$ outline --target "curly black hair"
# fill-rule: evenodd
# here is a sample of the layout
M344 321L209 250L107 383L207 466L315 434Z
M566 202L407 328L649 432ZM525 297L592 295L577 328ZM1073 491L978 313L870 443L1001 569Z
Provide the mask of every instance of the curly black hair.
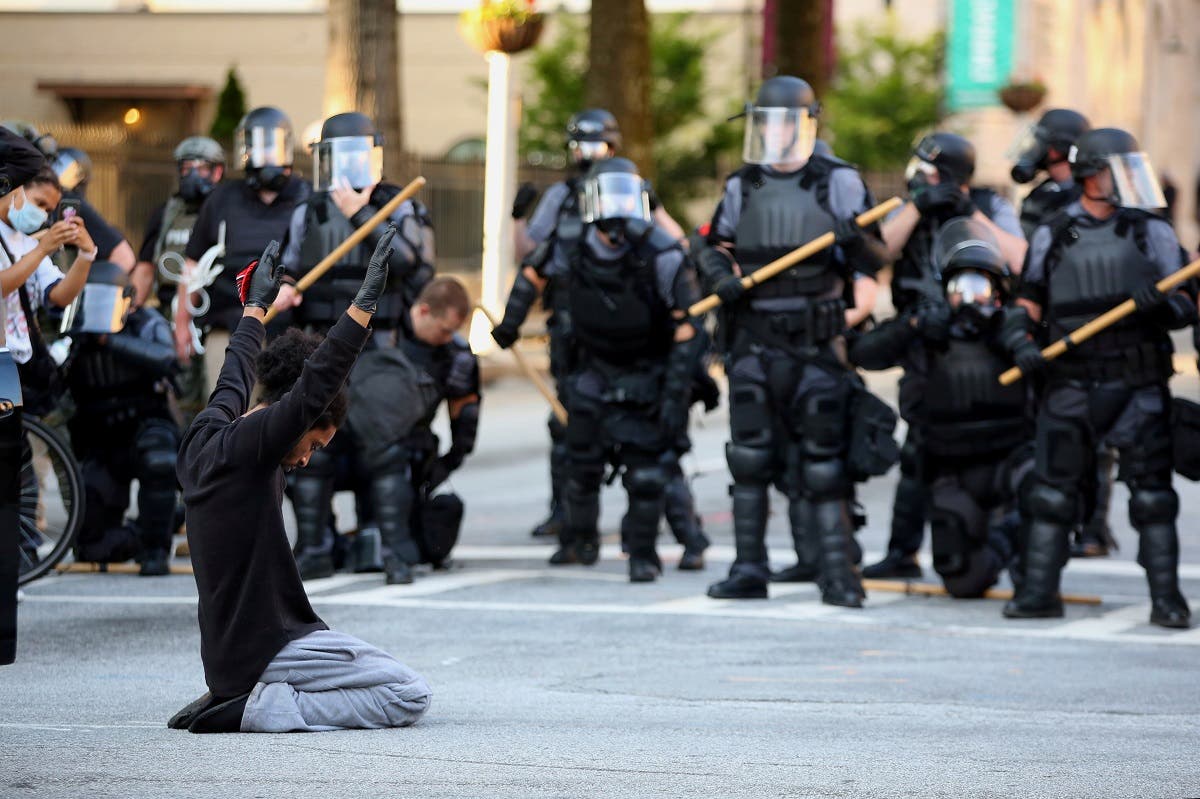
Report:
M269 405L277 401L292 388L301 375L305 363L321 343L322 337L292 327L273 341L259 353L256 359L256 369L262 392L262 401ZM348 408L348 399L344 390L338 392L324 412L313 424L314 429L340 426L344 423Z

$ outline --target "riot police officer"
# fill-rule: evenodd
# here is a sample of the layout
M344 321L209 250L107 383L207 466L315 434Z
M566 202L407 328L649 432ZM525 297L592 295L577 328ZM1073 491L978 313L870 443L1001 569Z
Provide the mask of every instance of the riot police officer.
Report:
M293 128L287 116L275 107L258 107L243 116L234 135L236 165L244 171L244 178L223 182L215 187L201 208L184 251L188 271L195 270L205 254L216 247L214 267L223 267L206 289L212 304L195 320L206 332L204 362L208 387L215 386L230 335L242 313L234 278L243 265L256 259L270 240L283 240L296 207L309 195L308 184L293 174ZM177 353L185 361L194 353L191 325L194 298L189 298L181 285L174 330ZM287 319L276 319L276 327L283 328Z
M155 209L150 217L139 253L135 282L157 283L156 295L163 314L169 319L175 317L171 312L172 304L177 295L176 281L170 279L183 273L186 247L202 206L224 175L226 157L223 148L213 139L201 135L183 139L173 152L178 179L176 191L166 202Z
M1010 273L993 234L974 218L958 217L941 226L932 243L932 266L943 287L944 297L909 306L902 314L860 337L850 349L851 360L867 369L883 369L901 365L922 375L927 390L917 420L922 436L920 472L926 481L934 566L952 597L979 597L994 584L1012 556L1011 523L1020 484L1032 467L1028 444L1032 430L1031 404L1027 383L1003 387L997 379L1012 363L1001 337Z
M700 295L678 240L653 224L646 185L631 160L614 158L593 163L580 187L579 204L583 234L565 244L563 256L569 267L565 303L571 313L579 356L578 366L567 375L567 515L551 565L594 564L599 557L599 492L608 463L621 470L629 504L621 527L627 538L630 582L654 582L663 567L654 547L679 436L686 429L695 368L705 343L685 311Z
M1051 109L1046 111L1015 148L1018 152L1017 159L1011 170L1011 177L1017 184L1028 184L1044 172L1046 177L1025 196L1020 208L1020 223L1026 238L1031 237L1035 229L1079 197L1079 189L1072 177L1068 157L1071 149L1082 135L1090 129L1090 122L1081 114L1071 109Z
M400 191L394 184L383 182L382 138L367 115L351 112L334 115L323 123L320 140L313 144L314 194L294 210L282 259L289 282L296 283ZM394 224L396 230L390 241L388 272L391 289L385 294L373 319L373 334L368 347L393 347L415 298L434 272L433 238L424 209L413 200L402 203L388 221L378 226L302 296L289 285L282 286L275 306L284 310L295 307L295 323L322 334L335 324L361 283L378 242ZM371 464L359 464L362 448L350 429L340 431L328 448L315 453L308 466L294 473L290 480L291 495L297 516L298 562L305 579L332 574L331 500L339 472L372 474ZM360 490L360 528L368 523L369 491ZM351 485L363 490L363 485L351 477Z
M115 263L94 263L80 303L68 312L67 324L73 341L67 369L67 381L77 408L69 424L73 448L81 463L86 493L85 518L75 547L78 560L115 563L137 556L143 577L168 574L168 558L176 522L176 489L175 462L181 434L170 409L171 380L178 368L169 327L160 315L144 307L128 313L133 292L126 275ZM138 480L138 519L127 525L124 518L132 480Z
M1104 127L1082 134L1071 159L1072 174L1081 187L1080 198L1035 232L1019 291L1020 309L1006 323L1006 342L1025 375L1044 372L1046 382L1037 418L1035 477L1028 498L1030 519L1020 553L1021 581L1003 613L1010 618L1055 617L1063 615L1058 581L1067 557L1068 535L1079 514L1099 443L1119 450L1119 478L1130 488L1129 515L1140 537L1138 561L1146 570L1152 605L1150 622L1165 627L1188 627L1190 612L1178 585L1178 498L1172 487L1172 447L1168 379L1172 372L1172 345L1167 331L1196 323L1196 301L1178 289L1164 295L1154 284L1182 267L1184 253L1169 223L1151 212L1165 203L1150 161L1127 131ZM1035 323L1044 323L1051 340L1057 340L1132 295L1138 312L1046 364L1030 334Z
M514 203L516 254L523 264L510 294L504 318L492 335L502 348L510 347L519 337L519 329L538 293L524 273L529 266L546 280L544 303L551 313L546 325L550 336L550 368L557 385L561 384L573 361L570 313L565 306L565 284L562 279L567 270L560 242L577 240L582 234L578 202L580 181L594 163L614 157L621 148L621 134L615 117L605 109L587 109L573 114L566 125L567 147L573 173L566 180L557 182L546 189L526 224L524 217L536 194L531 186L523 186ZM532 533L535 537L559 535L565 520L565 501L566 447L564 426L551 414L548 424L552 442L550 456L551 492L549 517L534 527ZM680 473L670 489L672 519L695 518L685 507L692 504L690 489ZM677 239L684 233L651 193L651 209L657 225Z
M931 264L932 243L939 228L949 220L966 215L985 227L996 241L1012 274L1019 272L1026 245L1012 204L991 190L969 186L975 170L975 149L969 141L955 134L940 132L925 136L916 147L906 171L911 200L882 224L883 237L896 261L892 283L892 302L899 314L910 310L931 295L939 296L941 289ZM894 500L891 533L885 558L863 569L864 576L872 578L912 578L922 576L915 556L921 545L927 517L925 479L918 470L923 458L920 441L921 402L927 395L924 376L910 363L901 378L899 400L901 416L910 423L901 454L901 469Z
M819 105L810 84L793 76L778 76L763 83L753 104L747 104L743 167L729 178L713 219L708 245L699 256L701 275L727 305L731 442L727 445L737 556L727 579L708 588L714 598L766 598L769 574L765 541L769 486L785 474L788 485L807 500L808 527L820 537L822 556L821 594L826 603L860 608L864 592L848 556L851 535L848 504L853 482L847 466L846 430L854 387L850 370L833 345L845 328L845 314L855 272L871 275L887 260L877 235L859 228L853 218L871 206L871 197L856 170L845 162L813 154ZM838 243L746 293L740 278L830 230Z

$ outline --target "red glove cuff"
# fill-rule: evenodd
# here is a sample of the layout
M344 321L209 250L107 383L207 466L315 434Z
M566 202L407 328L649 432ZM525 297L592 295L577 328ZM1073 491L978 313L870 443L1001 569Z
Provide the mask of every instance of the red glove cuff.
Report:
M259 264L259 260L255 259L248 265L237 275L235 280L240 302L245 305L252 274Z

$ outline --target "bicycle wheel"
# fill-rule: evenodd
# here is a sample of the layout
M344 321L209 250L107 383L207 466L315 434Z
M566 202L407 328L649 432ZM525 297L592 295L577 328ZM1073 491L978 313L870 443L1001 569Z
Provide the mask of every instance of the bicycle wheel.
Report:
M19 584L23 585L44 575L60 561L72 545L82 523L84 508L84 492L81 470L68 446L59 434L36 418L24 417L22 421L23 430L19 519L19 551L20 569Z

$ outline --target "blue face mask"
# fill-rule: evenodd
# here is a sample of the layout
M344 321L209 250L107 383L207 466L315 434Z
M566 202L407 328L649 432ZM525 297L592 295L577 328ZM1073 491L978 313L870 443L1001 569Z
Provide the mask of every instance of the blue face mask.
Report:
M23 206L17 209L15 197L10 207L8 216L10 225L16 230L27 235L31 235L42 227L48 217L48 212L31 202L23 190L21 191Z

